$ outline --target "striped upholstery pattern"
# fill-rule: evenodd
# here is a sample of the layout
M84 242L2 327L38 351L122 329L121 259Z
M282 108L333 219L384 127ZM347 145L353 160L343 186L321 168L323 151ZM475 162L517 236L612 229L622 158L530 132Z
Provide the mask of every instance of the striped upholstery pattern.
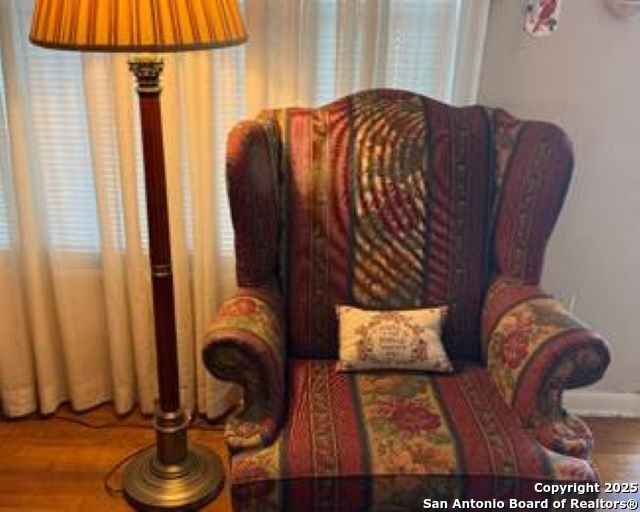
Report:
M290 109L273 112L266 128L282 138L284 151L282 175L285 190L282 202L286 221L287 291L289 302L290 347L295 358L336 358L337 352L335 305L347 304L374 309L397 309L448 305L449 315L444 332L444 343L451 357L480 360L478 331L479 315L488 273L488 222L492 181L489 124L483 107L453 108L413 93L389 90L377 90L355 94L319 109Z
M551 497L534 490L536 482L581 483L597 481L597 473L589 461L551 451L538 444L522 426L491 384L487 370L477 365L459 365L454 374L400 373L391 372L347 373L337 372L335 363L331 361L291 360L289 364L289 409L280 436L269 446L236 454L232 460L232 494L234 510L245 512L305 511L348 512L388 511L393 512L422 510L423 499L428 498L448 501L451 509L454 499L517 499L538 500ZM498 510L502 509L475 507L472 510ZM580 499L591 499L584 494Z
M535 482L596 482L599 475L589 460L594 441L586 424L562 410L562 390L593 383L602 376L610 360L606 342L580 324L538 287L546 243L563 201L573 162L570 144L562 131L549 123L518 120L502 110L477 107L454 108L414 93L375 89L346 97L318 109L295 108L264 112L258 120L245 122L234 130L228 143L228 185L236 239L238 285L255 289L275 285L284 298L282 338L249 341L245 333L224 340L239 353L249 347L262 356L287 345L286 364L275 366L262 357L220 361L220 343L209 343L204 352L214 375L245 383L245 393L266 387L265 396L283 396L279 382L286 382L285 403L248 411L226 436L233 453L231 473L234 510L251 511L309 510L335 512L419 510L425 498L447 500L451 509L453 499L552 498L535 490ZM336 303L387 310L445 303L452 311L442 336L455 368L451 374L377 371L347 373L336 370ZM244 315L250 309L244 302L233 308ZM258 332L259 323L253 314L251 332Z
M170 51L230 46L246 42L246 35L237 0L36 0L30 39L35 44L46 47L75 50L98 51Z

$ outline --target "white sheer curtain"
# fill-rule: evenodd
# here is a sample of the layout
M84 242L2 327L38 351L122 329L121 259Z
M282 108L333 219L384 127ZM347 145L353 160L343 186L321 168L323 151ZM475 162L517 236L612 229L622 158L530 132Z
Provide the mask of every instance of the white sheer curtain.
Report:
M32 4L31 0L0 0L0 343L0 397L5 415L18 416L37 410L48 414L65 400L80 410L111 400L117 412L126 412L138 403L143 411L152 412L156 389L152 315L137 106L125 56L91 55L49 51L32 47L27 40ZM200 362L200 341L208 320L234 285L233 238L224 188L224 152L226 135L233 123L266 107L319 104L359 89L382 86L411 89L447 101L467 103L474 100L489 0L244 0L250 43L239 48L166 56L162 100L176 297L180 371L183 405L213 417L221 414L240 397L237 389L207 376Z

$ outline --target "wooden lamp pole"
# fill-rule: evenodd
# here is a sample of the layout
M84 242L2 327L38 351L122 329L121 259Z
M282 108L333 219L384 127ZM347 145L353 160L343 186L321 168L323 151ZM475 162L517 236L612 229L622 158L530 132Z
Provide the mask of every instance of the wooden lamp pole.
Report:
M187 443L187 418L180 405L178 362L170 239L160 99L163 62L161 58L148 53L181 51L231 46L246 42L246 35L237 0L36 0L30 37L33 44L55 49L110 52L146 52L130 60L129 66L136 79L140 111L149 236L159 400L159 406L155 414L156 444L133 458L125 469L123 480L125 498L138 510L195 510L214 498L222 487L224 472L219 457L206 446Z
M165 164L160 102L159 98L161 90L160 78L164 65L162 59L150 56L130 61L129 68L136 78L140 113L148 225L155 328L156 332L156 347L159 363L158 381L160 393L160 406L163 411L173 411L179 408L179 398L176 336L170 240L168 217Z

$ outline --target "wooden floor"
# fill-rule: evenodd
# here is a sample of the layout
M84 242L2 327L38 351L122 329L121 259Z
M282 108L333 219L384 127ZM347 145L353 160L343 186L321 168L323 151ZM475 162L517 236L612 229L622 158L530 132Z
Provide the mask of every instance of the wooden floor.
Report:
M77 418L94 425L113 425L115 420L108 405L78 416L64 410L49 419L31 418L26 420L0 421L0 511L16 510L39 511L126 511L130 509L121 498L108 496L103 487L105 473L131 452L155 439L148 420L136 414L117 420L115 427L94 429L66 421L60 418ZM640 482L640 420L610 419L588 419L596 439L595 461L605 482ZM222 455L228 467L228 457L219 430L191 429L190 438L208 445ZM231 512L228 484L223 491L215 502L202 510L209 512ZM120 483L116 473L113 484Z
M102 406L80 416L63 409L53 417L42 420L38 418L0 422L0 511L87 511L91 512L106 511L115 512L132 510L121 497L108 495L103 486L105 474L127 455L155 440L150 420L134 412L125 418L115 419L110 406ZM228 456L219 427L206 427L200 423L188 433L190 440L203 443L212 448L223 458L224 466L228 468ZM202 510L208 512L231 512L228 478L222 493L213 503ZM95 426L116 425L97 429L69 422L65 418L77 419ZM115 473L113 480L114 486L119 486L121 473Z
M595 444L594 461L600 472L603 482L619 482L640 483L640 419L587 418L587 422L591 428L595 438Z

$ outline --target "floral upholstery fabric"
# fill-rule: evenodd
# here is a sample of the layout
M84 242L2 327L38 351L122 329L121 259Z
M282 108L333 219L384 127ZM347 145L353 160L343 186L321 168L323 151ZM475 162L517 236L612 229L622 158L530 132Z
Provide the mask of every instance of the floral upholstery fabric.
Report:
M593 442L588 428L577 418L569 416L561 407L562 390L575 387L584 386L599 380L609 363L609 352L606 342L587 328L564 309L560 302L546 295L537 287L499 279L488 293L483 321L486 341L487 365L491 377L504 399L520 417L524 425L537 430L538 439L548 447L557 451L583 457L589 456Z
M588 461L555 453L539 445L519 423L492 384L487 370L476 364L460 364L454 374L434 374L393 372L377 373L340 373L333 361L291 360L289 364L289 410L279 438L269 447L237 453L232 462L232 489L235 511L309 510L421 510L423 498L443 499L466 498L542 498L532 489L535 482L557 480L583 482L597 482L597 475Z
M226 430L226 440L232 450L266 445L273 441L278 431L284 406L285 349L281 317L281 306L278 294L268 289L248 289L239 291L235 296L225 302L209 327L205 337L204 362L208 370L220 379L236 382L244 388L244 406L241 414L231 417Z
M236 248L239 295L225 304L209 330L204 356L207 368L219 378L237 382L245 388L244 411L230 422L227 439L232 450L232 491L237 512L256 510L420 510L424 497L533 497L532 484L537 480L596 481L597 474L588 459L593 443L588 426L562 409L562 390L596 382L610 362L606 343L539 289L545 248L563 202L574 165L571 145L562 131L553 124L518 120L502 110L477 107L457 108L405 91L373 90L351 95L318 109L294 108L263 112L257 120L238 124L229 137L227 174ZM382 310L446 306L450 312L443 328L443 343L455 367L453 374L335 372L338 350L336 304Z

